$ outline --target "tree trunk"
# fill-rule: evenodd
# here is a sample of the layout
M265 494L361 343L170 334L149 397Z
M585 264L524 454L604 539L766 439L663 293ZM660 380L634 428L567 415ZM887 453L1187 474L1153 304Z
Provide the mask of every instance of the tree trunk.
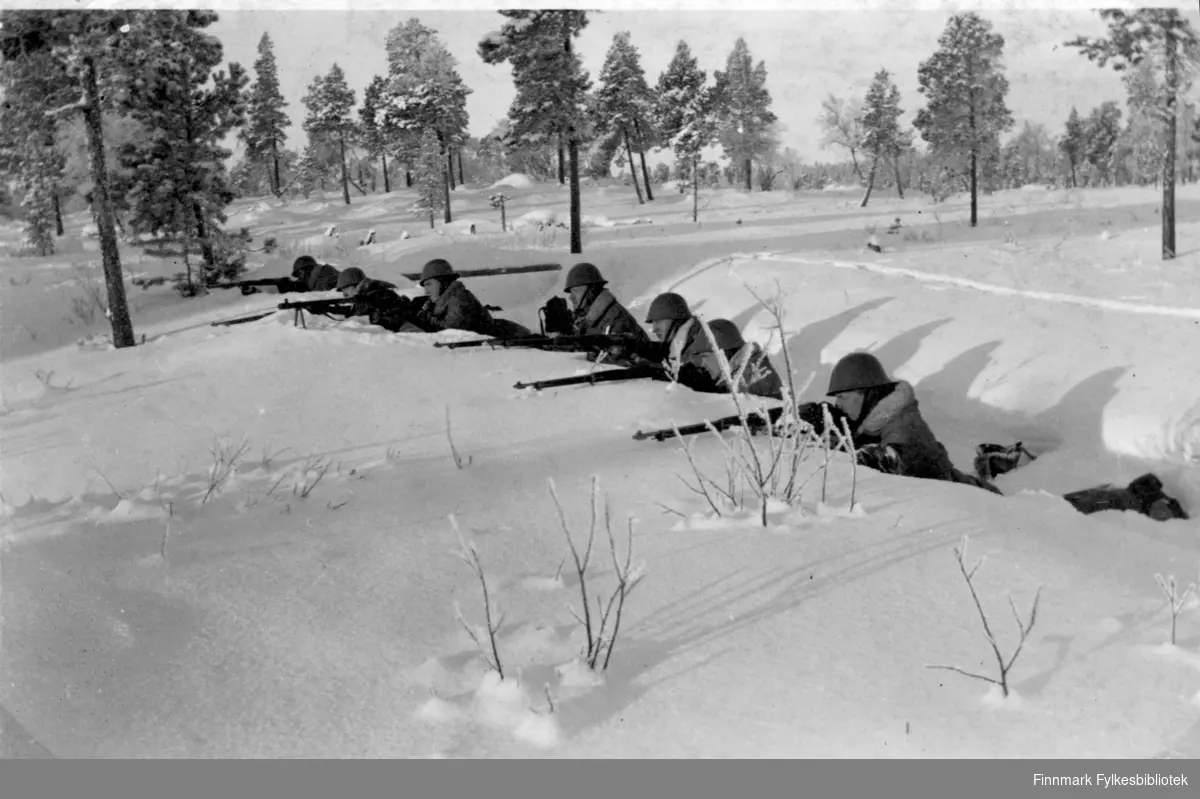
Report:
M856 175L861 182L864 178L856 158L856 148L848 148L851 156L853 168Z
M894 169L896 185L899 198L904 200L904 194L899 161L899 155L895 155L892 160Z
M1162 168L1162 180L1163 198L1161 215L1162 219L1162 260L1173 260L1176 255L1175 228L1175 173L1177 136L1178 53L1177 46L1173 36L1168 33L1167 37L1166 72L1165 79L1167 95L1166 100L1166 112L1165 149Z
M971 202L970 225L975 228L977 224L978 164L977 152L973 147L970 154L970 188Z
M56 234L59 238L65 234L64 226L61 207L61 203L57 189L52 195L53 206L55 215Z
M646 195L646 199L651 202L654 200L651 185L650 175L646 164L645 153L645 141L638 120L634 118L635 133L639 142L639 155Z
M570 176L570 254L579 254L583 252L582 243L581 204L579 170L579 145L572 132L567 145L569 158Z
M460 185L465 185L463 166L462 152L460 148L457 152L458 168L458 181Z
M385 193L390 193L390 181L387 162L386 153L381 154L382 168L384 183L384 187Z
M351 203L349 188L349 178L346 160L345 145L345 138L343 136L339 138L342 182L343 193L345 204L350 205Z
M405 173L405 184L406 188L411 188L412 184L411 171L406 168Z
M454 163L453 150L447 145L447 172L450 190L454 190L456 188L454 172Z
M562 185L566 182L564 155L564 150L562 138L562 133L559 134L558 153L558 176L559 184Z
M627 157L630 171L630 175L634 184L639 204L640 205L645 204L637 176L637 171L631 148L628 133L622 125L622 133L627 153Z
M698 199L699 177L699 156L695 155L692 160L693 205L693 223L698 222Z
M280 160L277 147L277 141L273 138L271 143L272 147L273 169L274 174L273 193L278 196L282 189L280 171Z
M444 200L444 214L443 212L444 223L449 224L452 220L450 202L451 204L450 185L451 179L449 166L447 163L443 169L443 176L442 185Z
M202 210L197 202L193 201L191 210L195 220L195 228L199 241L204 264L214 269L218 266L214 250L208 234L207 225L203 216ZM201 285L206 287L207 283L203 279Z
M747 192L752 192L752 159L747 157L744 161L745 177L745 187Z
M97 225L108 297L113 346L119 348L135 346L136 342L125 295L123 276L112 211L102 129L102 115L96 67L93 56L83 56L82 88L84 103L83 114L87 131L93 184L93 204Z
M435 208L431 205L429 219L431 231L435 228Z
M873 156L869 174L868 173L867 182L865 193L860 203L860 208L865 208L869 201L873 188L873 184L876 174L879 157L876 155Z

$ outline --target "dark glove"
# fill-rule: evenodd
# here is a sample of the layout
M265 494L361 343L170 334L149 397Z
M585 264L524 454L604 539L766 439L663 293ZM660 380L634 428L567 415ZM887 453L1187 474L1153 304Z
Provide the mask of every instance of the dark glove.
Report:
M240 288L241 294L247 296L259 293L259 288L252 286L241 286Z

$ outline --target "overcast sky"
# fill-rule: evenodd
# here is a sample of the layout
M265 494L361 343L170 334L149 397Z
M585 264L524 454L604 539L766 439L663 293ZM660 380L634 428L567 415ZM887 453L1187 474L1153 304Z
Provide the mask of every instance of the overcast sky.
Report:
M842 159L841 153L820 150L821 131L815 120L827 93L863 95L877 69L889 69L899 86L907 121L924 102L917 92L917 66L932 53L951 13L916 1L903 5L883 0L845 0L842 11L804 9L800 3L792 3L794 10L623 10L613 7L594 15L577 42L584 64L595 82L615 32L630 30L651 86L668 63L680 38L686 40L705 71L721 70L737 36L745 37L754 59L765 61L773 108L783 127L783 141L807 158ZM210 29L225 44L225 58L251 69L260 37L267 31L274 42L281 83L293 123L288 146L298 149L304 144L302 99L310 82L336 62L343 68L359 102L372 76L386 74L385 40L391 27L413 16L435 31L458 61L460 74L473 92L467 99L471 135L486 135L504 115L514 94L509 67L484 65L475 50L480 38L499 27L502 19L494 10L438 11L374 10L356 2L349 10L228 10L216 5L221 20ZM1100 68L1063 43L1077 34L1099 35L1105 28L1094 11L1081 10L1075 0L1009 11L985 1L980 11L1004 38L1009 88L1008 104L1017 121L1041 123L1058 135L1073 103L1083 113L1105 100L1123 100L1122 84L1110 68ZM722 6L739 7L734 0Z

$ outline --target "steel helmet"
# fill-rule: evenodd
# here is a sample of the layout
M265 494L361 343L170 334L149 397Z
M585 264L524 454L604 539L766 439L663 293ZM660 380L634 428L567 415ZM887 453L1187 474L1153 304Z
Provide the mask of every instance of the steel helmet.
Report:
M568 273L564 290L568 294L574 287L598 284L604 286L606 282L595 265L583 261L573 266Z
M746 343L734 322L724 319L717 319L707 323L718 349L725 351L742 347ZM701 353L713 352L707 336L702 334L697 351Z
M677 293L667 292L659 295L651 302L645 322L651 324L660 320L685 320L691 316L686 300Z
M339 291L359 284L367 279L365 273L359 267L350 267L340 273L336 287Z
M889 385L895 382L888 375L880 362L875 356L865 352L856 352L847 355L837 362L833 369L827 394L832 396L846 391L861 390Z
M426 263L421 273L419 283L423 284L431 279L438 278L454 278L458 277L450 263L444 259L438 258Z
M318 265L317 261L310 255L304 255L296 259L293 264L292 273L293 277L297 277L303 273L315 269Z

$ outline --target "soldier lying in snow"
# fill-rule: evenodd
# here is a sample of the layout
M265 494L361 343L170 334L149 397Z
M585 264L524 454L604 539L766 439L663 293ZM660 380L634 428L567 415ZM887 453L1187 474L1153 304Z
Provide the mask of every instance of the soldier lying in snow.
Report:
M595 335L626 336L636 341L648 341L649 337L633 316L616 299L606 287L607 282L594 265L586 262L577 264L568 272L564 289L570 300L572 310L568 310L562 298L552 298L542 310L545 334L574 336ZM617 353L605 353L602 361L629 368L633 362ZM587 351L587 359L594 362L601 357L602 349L592 348Z
M415 311L415 303L409 298L396 293L392 284L382 281L367 278L364 272L355 266L342 272L338 280L337 289L349 298L355 300L350 316L366 316L371 324L379 325L392 332L427 332L410 321Z
M448 262L439 258L426 263L420 276L420 282L427 294L426 300L418 305L412 323L427 332L435 332L447 329L460 329L498 338L513 338L531 335L531 331L512 321L493 318L485 307L461 281Z
M988 478L1009 470L1017 463L1008 450L1029 454L1020 443L1009 449L981 444L976 461L977 476L967 475L954 467L945 448L936 438L920 414L914 390L908 382L892 380L875 357L866 353L851 353L835 365L827 394L835 397L836 407L849 419L852 439L861 465L892 474L970 484L1001 495ZM1180 503L1163 492L1163 484L1154 474L1145 474L1123 488L1105 485L1066 494L1064 498L1083 514L1090 514L1105 510L1131 510L1158 520L1189 518ZM1008 469L1002 464L1011 460ZM1003 452L1010 457L997 457Z
M331 265L318 263L312 256L305 255L296 259L293 265L292 277L299 286L294 290L316 292L332 291L337 288L339 271Z

